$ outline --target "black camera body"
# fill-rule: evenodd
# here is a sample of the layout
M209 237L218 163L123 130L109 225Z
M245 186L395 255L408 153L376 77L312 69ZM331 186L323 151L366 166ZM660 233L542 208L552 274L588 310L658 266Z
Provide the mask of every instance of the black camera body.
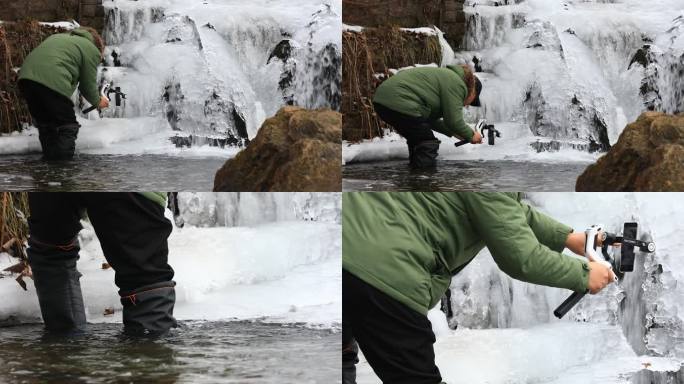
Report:
M501 133L497 130L493 124L487 124L485 120L481 119L477 124L475 128L475 132L479 129L480 133L484 138L485 134L485 131L487 131L487 140L489 145L495 145L495 139L501 137ZM465 139L455 143L456 148L466 144L470 143L470 141Z
M637 235L638 224L634 222L625 222L622 236L606 232L602 232L602 245L601 249L603 260L597 260L610 266L616 275L623 276L627 272L633 272L635 263L635 249L645 253L651 253L656 251L655 242L638 240ZM586 295L587 292L575 292L570 296L554 311L554 315L560 319ZM587 230L587 246L585 246L585 252L589 254L588 257L591 261L597 261L596 256L596 232L600 230L602 226L592 226L591 230ZM611 255L607 250L617 244L620 244L620 250ZM595 232L588 232L593 229ZM591 238L588 234L592 234ZM617 276L614 279L618 280Z
M495 138L499 137L500 138L501 137L501 133L497 130L493 124L487 124L485 123L481 129L481 135L485 137L485 131L487 131L487 136L488 144L491 145L495 145Z
M612 264L615 271L620 273L631 272L634 270L635 256L635 248L644 253L651 253L655 251L655 243L651 242L643 241L637 239L637 234L638 224L634 222L625 222L623 229L623 235L619 236L611 233L605 232L603 241L602 252L603 256ZM621 244L620 251L611 256L608 252L609 247L617 243Z

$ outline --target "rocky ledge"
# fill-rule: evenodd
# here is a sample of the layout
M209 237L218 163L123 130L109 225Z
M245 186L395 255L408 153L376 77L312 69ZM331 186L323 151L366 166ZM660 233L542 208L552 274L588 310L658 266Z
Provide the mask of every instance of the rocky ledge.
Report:
M292 106L282 107L275 116L266 120L248 147L232 159L228 160L215 176L214 191L322 191L341 191L341 136L342 114L331 110L309 110Z
M590 165L578 179L576 185L576 191L684 191L684 114L673 115L657 112L645 112L633 123L628 125L619 137L618 141L605 156L601 157L595 164Z

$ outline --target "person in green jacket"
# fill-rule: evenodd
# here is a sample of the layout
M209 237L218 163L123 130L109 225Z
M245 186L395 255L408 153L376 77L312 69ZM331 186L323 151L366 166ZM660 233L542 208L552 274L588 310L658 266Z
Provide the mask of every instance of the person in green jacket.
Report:
M613 280L615 274L602 264L560 254L566 247L579 256L584 254L585 234L560 223L522 202L520 193L416 193L378 192L374 193L345 193L343 197L343 384L354 384L358 347L383 383L402 384L436 384L443 380L435 363L433 344L436 340L427 317L428 310L436 306L449 287L451 278L463 268L486 246L499 268L513 278L531 283L583 292L597 293Z
M479 96L483 86L468 65L460 65L443 68L423 67L402 70L382 83L377 89L373 99L374 108L379 117L407 140L410 165L416 168L429 168L435 166L440 142L434 135L433 130L448 136L465 139L474 144L482 144L482 137L479 132L475 132L464 122L462 110L464 106L481 106Z
M104 43L98 32L91 28L81 27L69 32L52 35L45 40L26 57L19 72L19 88L27 104L35 126L38 130L43 155L46 160L68 160L73 158L79 127L71 98L77 87L88 102L100 108L107 108L109 104L108 99L100 94L97 84L97 68L103 57Z
M106 259L115 272L114 280L119 289L123 311L124 333L135 336L161 335L177 325L172 312L175 304L175 292L174 271L168 263L168 239L173 227L164 214L166 206L166 193L156 192L124 193L53 193L29 193L29 236L27 253L45 327L50 333L83 333L86 329L86 313L79 280L81 275L76 266L80 250L78 234L82 228L80 220L86 216L92 224Z

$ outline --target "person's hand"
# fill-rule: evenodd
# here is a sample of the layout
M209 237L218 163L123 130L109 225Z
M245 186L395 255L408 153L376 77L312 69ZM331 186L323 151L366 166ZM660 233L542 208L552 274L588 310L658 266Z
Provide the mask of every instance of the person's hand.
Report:
M475 131L471 141L472 144L481 144L483 139L482 135L479 132Z
M108 108L109 104L109 101L107 97L103 96L101 96L100 101L98 107L100 109Z
M599 292L603 289L609 284L615 281L615 276L613 272L610 268L603 264L598 262L589 262L589 275L588 288L591 294L595 294Z

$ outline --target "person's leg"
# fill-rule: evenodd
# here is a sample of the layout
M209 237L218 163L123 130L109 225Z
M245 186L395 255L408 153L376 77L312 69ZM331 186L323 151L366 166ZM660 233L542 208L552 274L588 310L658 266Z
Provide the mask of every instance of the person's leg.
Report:
M124 329L129 333L138 334L160 334L177 325L173 315L173 309L175 302L175 283L172 279L175 272L168 263L168 248L167 239L171 232L172 225L164 216L164 207L137 193L90 193L84 195L88 214L102 247L105 256L115 272L115 282L119 288L123 310Z
M434 135L430 121L423 119L405 115L378 104L374 104L376 112L381 119L393 127L396 132L406 139L409 152L409 157L410 163L413 167L422 168L429 168L435 166L440 142Z
M27 252L39 301L41 312L46 328L51 331L71 332L84 330L86 322L85 312L79 280L81 275L76 268L79 248L77 234L81 230L79 208L74 201L72 194L60 193L28 193L30 211L29 224L30 235Z
M433 346L435 339L430 322L427 317L416 312L347 272L343 270L343 300L350 304L343 309L345 318L349 314L354 337L364 355L375 372L384 383L401 384L434 384L441 383L441 376L435 361ZM353 304L353 310L348 310L349 306Z
M355 312L355 306L353 301L351 301L351 295L347 295L345 291L345 286L344 283L342 288L343 308L342 333L342 384L356 384L356 365L359 361L358 356L358 345L353 335L352 323L352 319L355 315L351 312Z
M75 144L80 126L77 122L73 104L70 99L38 83L28 80L20 80L19 85L22 94L27 103L30 113L39 132L39 137L45 160L68 160L72 158L75 152Z

